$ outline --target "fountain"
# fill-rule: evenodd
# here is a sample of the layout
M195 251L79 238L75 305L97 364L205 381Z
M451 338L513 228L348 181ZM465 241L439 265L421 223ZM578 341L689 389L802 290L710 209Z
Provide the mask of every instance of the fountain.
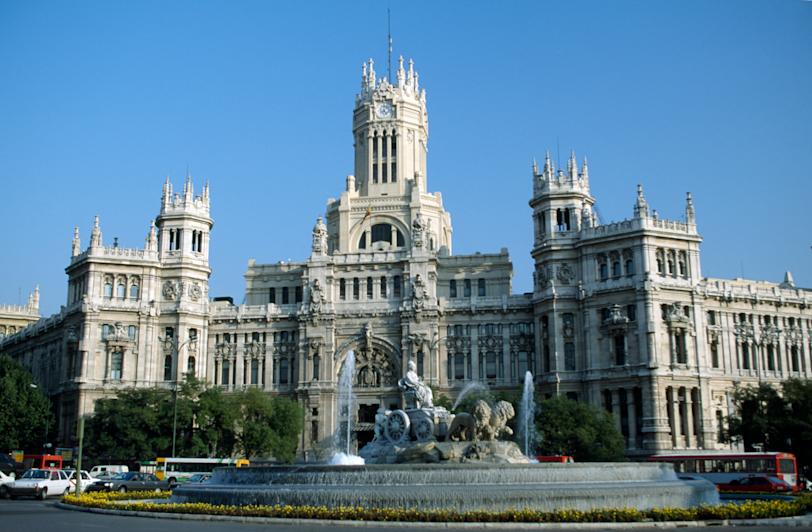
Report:
M353 410L354 399L353 388L353 380L355 373L355 354L351 349L347 354L339 379L338 410L340 416L346 416L346 422L343 427L340 422L335 436L336 450L328 462L332 465L360 465L364 464L363 458L352 454L351 449L352 442Z
M528 370L525 374L522 398L519 407L519 416L517 423L518 440L522 445L522 449L525 456L532 461L534 461L535 451L534 453L536 439L535 420L534 385L532 373Z
M525 378L525 394L520 415L525 427L520 439L524 444L524 455L517 444L499 438L513 435L507 423L515 414L513 406L505 401L490 403L482 399L476 400L470 412L452 413L433 404L432 390L417 376L415 363L409 360L407 373L398 383L404 398L404 409L389 410L381 408L376 416L374 439L358 452L367 462L363 465L305 465L216 469L208 483L180 485L173 494L172 501L235 505L305 505L309 506L383 508L465 511L496 511L527 508L542 511L566 509L633 508L644 510L660 507L685 507L718 503L719 497L714 485L706 480L679 480L670 463L608 463L546 464L530 463L526 455L532 452L531 423L532 375L528 372ZM348 376L354 359L348 354L341 380ZM350 448L343 439L340 455L349 456ZM348 405L352 403L351 382L346 387Z
M489 389L487 385L478 381L472 381L464 386L454 403L451 409L453 411L455 411L465 398L471 393L476 391L480 391L489 392Z

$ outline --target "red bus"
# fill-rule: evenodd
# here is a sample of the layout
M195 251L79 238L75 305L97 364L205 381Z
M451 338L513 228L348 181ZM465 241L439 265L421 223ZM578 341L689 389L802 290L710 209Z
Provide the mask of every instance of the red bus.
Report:
M539 463L574 463L574 459L570 456L560 455L539 455L535 457Z
M46 469L62 469L63 464L61 455L52 455L48 454L38 455L31 455L27 454L24 455L23 462L27 468Z
M779 478L791 486L797 492L799 479L796 459L793 454L777 452L746 452L738 453L705 451L686 451L659 454L649 457L648 461L673 463L676 473L695 474L717 484L723 484L752 475L761 475Z

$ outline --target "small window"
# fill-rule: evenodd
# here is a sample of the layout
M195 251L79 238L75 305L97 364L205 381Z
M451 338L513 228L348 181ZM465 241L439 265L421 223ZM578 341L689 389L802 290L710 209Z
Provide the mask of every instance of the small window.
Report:
M196 372L195 371L196 360L194 356L190 356L187 360L187 375L192 376L194 376Z
M259 375L260 363L258 359L251 359L251 385L255 385L259 384Z
M368 277L366 283L366 295L367 299L373 299L374 293L374 288L373 279L372 277Z
M117 285L116 294L117 298L124 299L126 296L126 286L123 281Z
M359 239L358 246L359 249L366 249L367 245L366 244L366 232L363 232L360 237Z
M626 306L626 314L629 321L636 321L636 305L632 304Z
M168 339L173 339L175 335L174 334L174 328L172 327L166 327L165 330L165 338Z
M339 296L340 300L345 300L346 298L346 280L342 277L339 281Z
M372 244L381 241L387 242L391 244L392 236L392 225L385 223L373 225L371 230Z
M617 334L619 335L614 336L615 362L616 365L624 365L626 358L626 341L625 335Z
M104 285L104 297L108 298L112 298L113 294L113 286L112 282L107 281Z
M457 285L456 280L452 279L451 281L450 279L449 292L449 297L452 298L456 298L457 296Z
M269 287L269 302L275 304L276 302L276 291L275 287L271 287L270 289Z
M626 275L630 276L635 274L635 272L634 263L632 259L627 259L625 262L625 267Z
M230 384L230 363L228 360L224 360L222 364L221 379L221 384L227 385Z
M486 353L485 361L486 371L486 378L491 379L497 379L497 355L491 351Z
M397 298L401 297L402 291L402 284L401 277L399 276L394 276L393 283L393 287L394 297Z
M282 290L282 304L289 304L289 288L287 287L283 287Z
M600 273L600 281L604 281L608 279L608 264L606 263L601 263L599 267Z
M290 371L289 366L289 362L287 358L280 359L279 372L279 380L280 384L288 384L290 379L289 378L289 373Z
M486 294L486 283L485 279L478 279L478 297L484 297Z
M172 380L172 355L166 355L164 362L164 375L163 380L168 381Z
M303 299L303 287L301 286L296 286L295 289L295 302L297 303L301 303Z
M360 282L359 278L355 277L357 278L353 278L353 299L358 300L360 297Z
M464 282L464 297L470 297L471 295L471 280L469 279L465 279Z
M319 380L320 378L320 356L318 355L314 355L313 358L313 380Z
M133 283L130 287L130 298L133 299L138 299L139 297L140 292L139 285Z
M380 294L381 298L387 298L387 278L384 276L380 278Z
M614 261L612 264L612 276L616 278L621 276L621 266L619 261Z
M121 380L122 376L123 368L123 352L116 350L111 355L111 367L110 378L113 380Z
M128 328L128 338L131 340L135 340L137 332L137 328L133 325L129 325Z

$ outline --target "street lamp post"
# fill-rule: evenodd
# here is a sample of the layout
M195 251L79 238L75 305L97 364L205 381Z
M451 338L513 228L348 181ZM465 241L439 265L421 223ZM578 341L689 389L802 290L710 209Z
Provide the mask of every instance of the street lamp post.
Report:
M173 422L172 445L172 457L175 457L176 449L177 417L178 382L177 376L178 371L176 371L173 390L173 394L174 398L173 403ZM190 344L194 339L190 338L173 349L175 355L174 357L174 361L178 369L180 369L180 361L179 356L182 348Z

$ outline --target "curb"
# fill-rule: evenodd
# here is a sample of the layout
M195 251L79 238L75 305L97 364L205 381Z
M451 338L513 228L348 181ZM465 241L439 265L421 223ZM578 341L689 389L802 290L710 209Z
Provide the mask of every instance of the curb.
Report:
M149 512L82 507L72 505L59 501L54 506L64 510L124 516L197 521L213 521L267 524L310 525L356 527L424 528L467 529L491 529L528 530L568 528L578 530L612 529L612 530L656 528L666 529L691 527L752 526L812 527L812 514L792 517L759 519L693 521L607 522L581 523L532 523L510 522L499 523L485 522L416 522L337 520L257 517L251 516L224 516L220 515Z

